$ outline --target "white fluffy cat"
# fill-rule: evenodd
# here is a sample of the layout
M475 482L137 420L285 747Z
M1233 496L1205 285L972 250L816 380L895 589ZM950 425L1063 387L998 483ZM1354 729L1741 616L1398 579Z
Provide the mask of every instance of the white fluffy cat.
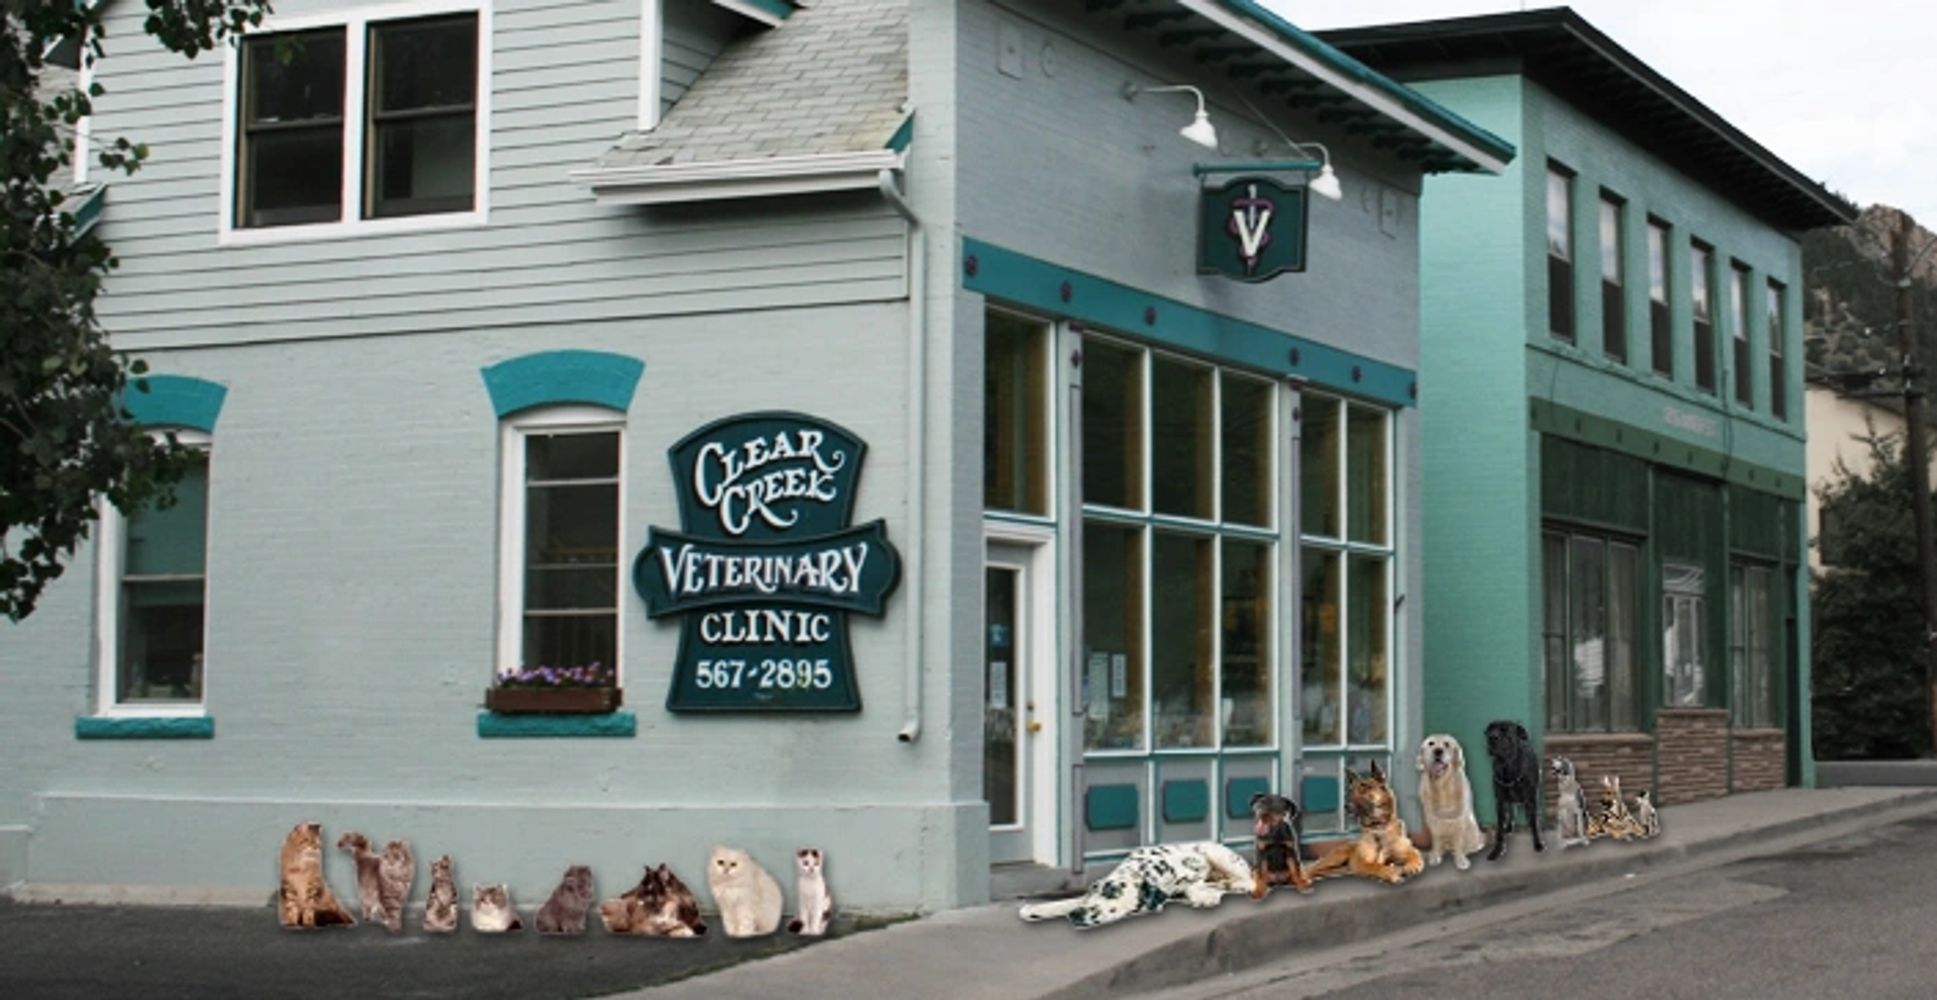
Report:
M517 909L510 899L507 886L503 884L483 885L474 883L474 903L471 913L474 930L483 933L498 933L521 930L522 925Z
M744 851L716 845L711 853L708 870L708 887L719 909L725 933L732 937L764 936L775 932L780 922L783 900L779 884Z
M821 936L827 932L831 917L832 899L824 878L824 854L819 848L800 848L796 853L798 917L789 923L789 932L811 936Z

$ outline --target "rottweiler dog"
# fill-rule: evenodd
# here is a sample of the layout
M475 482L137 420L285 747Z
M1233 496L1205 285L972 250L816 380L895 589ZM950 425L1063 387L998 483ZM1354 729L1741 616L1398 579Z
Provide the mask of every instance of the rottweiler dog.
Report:
M1541 812L1542 773L1538 754L1524 725L1512 720L1498 720L1488 724L1485 730L1486 747L1492 762L1496 815L1494 842L1487 859L1496 861L1504 851L1505 838L1512 830L1512 806L1517 803L1522 807L1537 852L1545 850L1540 834Z
M1251 797L1250 806L1254 814L1256 860L1253 869L1252 899L1262 899L1273 884L1287 884L1302 892L1309 892L1312 884L1302 865L1296 820L1300 814L1296 804L1281 795L1261 791Z

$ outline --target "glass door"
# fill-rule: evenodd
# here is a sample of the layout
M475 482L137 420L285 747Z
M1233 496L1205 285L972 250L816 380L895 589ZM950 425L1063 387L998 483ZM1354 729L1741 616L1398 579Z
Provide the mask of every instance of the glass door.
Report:
M1049 706L1039 704L1035 671L1040 647L1034 630L1045 624L1031 603L1038 597L1031 579L1032 553L1024 547L991 543L985 567L985 613L983 678L984 732L984 796L989 805L992 862L1036 861L1038 793L1052 790L1054 780L1037 772L1054 764L1055 752L1045 725L1053 719Z

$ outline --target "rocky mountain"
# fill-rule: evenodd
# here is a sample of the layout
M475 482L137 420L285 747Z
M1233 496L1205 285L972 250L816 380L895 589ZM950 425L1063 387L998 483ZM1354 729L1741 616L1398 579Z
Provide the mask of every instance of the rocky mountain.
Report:
M1855 389L1889 390L1899 385L1894 370L1901 360L1895 323L1895 275L1890 243L1904 213L1888 205L1867 206L1854 225L1809 231L1802 240L1805 275L1805 354L1810 380ZM1924 255L1913 271L1913 328L1919 332L1925 366L1937 365L1937 248ZM1922 226L1913 226L1911 244L1913 255L1937 238ZM1865 377L1889 369L1889 377L1873 380Z

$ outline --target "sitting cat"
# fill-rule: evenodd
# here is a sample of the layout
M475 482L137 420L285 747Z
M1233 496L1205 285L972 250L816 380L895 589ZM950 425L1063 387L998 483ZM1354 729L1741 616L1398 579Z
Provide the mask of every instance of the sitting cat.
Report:
M567 869L560 884L554 891L535 917L536 930L541 934L582 934L586 928L588 907L596 900L592 874L588 866L574 865Z
M364 920L383 920L385 915L381 900L382 891L381 856L371 850L368 840L360 833L349 831L340 836L336 846L353 857L356 870L358 898Z
M831 918L832 900L824 878L824 856L819 848L800 848L796 853L798 916L789 923L789 932L810 936L821 936L827 932Z
M1576 767L1568 757L1556 757L1552 759L1551 770L1556 775L1558 790L1556 807L1561 847L1564 848L1589 844L1587 799L1577 779Z
M1640 825L1643 838L1653 838L1659 835L1661 831L1659 815L1651 799L1650 792L1644 789L1636 794L1632 814L1635 820Z
M606 929L613 934L685 938L704 936L707 927L700 914L694 893L663 863L656 868L647 868L639 885L616 898L603 901L599 908Z
M522 923L504 883L490 885L474 884L474 902L472 912L472 924L475 930L482 933L516 932L522 928Z
M286 838L280 853L279 921L285 928L310 928L326 926L352 926L357 921L336 898L323 877L321 824L313 822L304 822L296 825Z
M1608 836L1620 842L1643 837L1643 828L1629 812L1621 795L1618 776L1603 776L1603 787L1599 806L1590 820L1588 830L1590 836Z
M402 917L414 879L415 867L414 856L406 840L393 840L386 845L380 859L380 890L381 914L385 927L392 933L401 932L403 925Z
M431 867L431 884L427 898L424 919L424 930L435 933L450 933L456 931L458 924L458 904L452 869L452 861L449 855L442 855L433 861Z
M725 933L732 937L764 936L773 933L779 926L783 901L781 890L776 881L744 851L716 845L711 854L708 875L709 888L719 909Z

